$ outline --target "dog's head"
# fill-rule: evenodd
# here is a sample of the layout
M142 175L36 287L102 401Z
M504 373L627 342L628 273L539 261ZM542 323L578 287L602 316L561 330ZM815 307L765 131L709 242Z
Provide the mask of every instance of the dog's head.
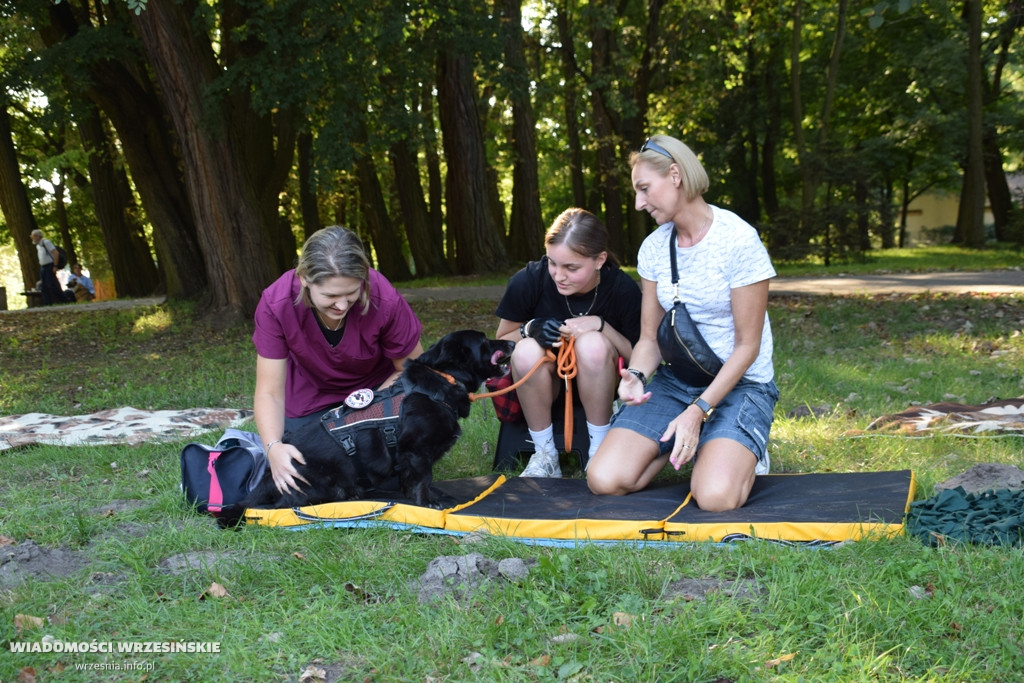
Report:
M486 379L504 374L515 345L512 341L491 339L481 332L473 330L460 330L445 335L422 354L417 360L435 370L449 374L458 380L471 391L479 387Z

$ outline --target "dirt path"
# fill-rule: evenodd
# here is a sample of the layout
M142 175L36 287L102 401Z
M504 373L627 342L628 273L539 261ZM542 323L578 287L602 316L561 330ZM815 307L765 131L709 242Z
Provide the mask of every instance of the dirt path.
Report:
M959 293L975 292L982 293L1015 293L1024 294L1024 269L1009 270L965 272L961 271L947 272L853 276L841 276L826 278L774 278L770 287L772 295L848 295L886 293L915 293L936 292ZM494 286L405 288L400 290L409 301L429 299L445 300L490 299L497 303L505 289L503 285Z
M774 278L771 283L771 294L776 295L812 295L835 296L886 293L921 293L932 292L963 293L972 292L983 293L1024 294L1024 269L1009 269L994 271L966 271L851 276L792 278ZM470 300L491 300L497 303L504 292L504 285L399 288L408 301L438 300L447 301ZM73 312L163 304L165 297L140 298L93 302L62 306L61 310ZM11 311L0 311L0 315L52 310L44 307Z
M925 273L867 275L861 276L842 276L826 278L776 278L771 283L771 293L778 295L809 294L820 295L845 295L887 293L917 293L934 292L957 293L1013 293L1024 294L1024 269L966 272L962 271Z

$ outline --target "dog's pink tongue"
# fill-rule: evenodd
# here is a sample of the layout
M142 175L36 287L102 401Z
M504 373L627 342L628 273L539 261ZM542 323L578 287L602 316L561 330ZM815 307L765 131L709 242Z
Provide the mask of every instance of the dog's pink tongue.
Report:
M499 350L493 353L491 357L490 361L492 365L498 365L499 361L504 357L504 353Z

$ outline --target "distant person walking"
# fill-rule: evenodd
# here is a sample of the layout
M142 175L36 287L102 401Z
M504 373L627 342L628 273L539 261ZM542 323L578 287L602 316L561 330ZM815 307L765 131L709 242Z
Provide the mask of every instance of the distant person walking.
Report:
M56 248L50 240L44 237L41 230L37 229L31 232L31 238L36 247L38 260L40 267L40 287L42 298L42 305L45 306L65 301L61 285L57 277L59 254Z

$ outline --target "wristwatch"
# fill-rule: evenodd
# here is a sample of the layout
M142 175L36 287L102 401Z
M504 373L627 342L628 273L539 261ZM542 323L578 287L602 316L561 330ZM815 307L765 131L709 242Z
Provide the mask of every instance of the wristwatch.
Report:
M702 398L698 396L690 405L695 405L704 413L703 422L706 422L710 417L715 408Z

